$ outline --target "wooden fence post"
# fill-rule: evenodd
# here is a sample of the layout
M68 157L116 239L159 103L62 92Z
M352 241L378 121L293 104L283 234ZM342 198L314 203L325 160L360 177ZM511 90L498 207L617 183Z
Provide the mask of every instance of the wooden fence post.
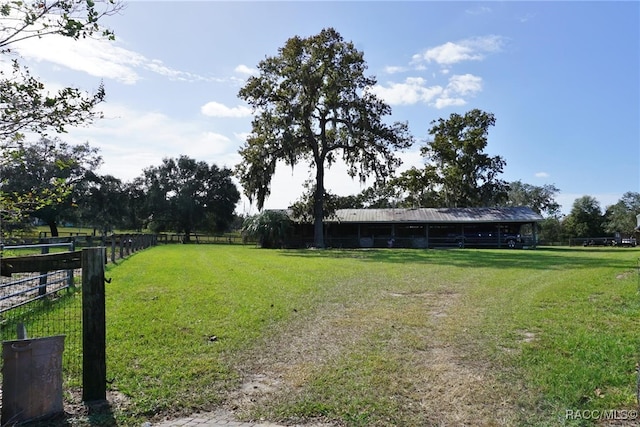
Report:
M105 282L104 267L106 251L104 247L86 248L82 250L82 300L83 334L83 401L88 402L106 400L106 322L105 299Z

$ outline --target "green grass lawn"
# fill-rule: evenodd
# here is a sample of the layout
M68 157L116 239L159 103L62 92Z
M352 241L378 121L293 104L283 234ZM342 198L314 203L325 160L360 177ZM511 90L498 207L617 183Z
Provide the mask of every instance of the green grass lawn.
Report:
M540 248L536 250L265 250L235 245L170 245L148 249L108 268L107 303L107 374L111 390L123 399L115 414L119 424L139 425L142 421L182 415L224 406L246 419L264 419L291 423L317 419L351 426L432 425L588 425L591 421L567 419L567 411L636 409L636 365L638 361L640 305L637 250L617 248Z

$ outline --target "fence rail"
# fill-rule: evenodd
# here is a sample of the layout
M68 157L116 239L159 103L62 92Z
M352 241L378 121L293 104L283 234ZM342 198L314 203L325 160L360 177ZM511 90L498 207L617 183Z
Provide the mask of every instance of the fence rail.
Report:
M104 400L106 383L105 356L104 265L110 260L125 258L139 250L158 243L154 235L127 235L109 236L96 242L100 246L64 252L42 253L65 245L56 244L3 246L3 250L30 254L26 255L0 258L0 340L5 341L18 339L20 327L25 326L28 338L39 338L57 335L65 335L65 349L63 355L63 377L65 389L82 389L82 401ZM65 243L67 249L79 246L77 240ZM80 275L81 270L82 286L76 286L73 281ZM74 400L78 393L72 393L66 398Z
M76 264L72 263L73 258L68 254L74 252L74 243L43 244L35 246L27 245L6 246L2 249L11 250L30 250L39 251L41 255L30 255L22 257L12 257L0 259L0 316L6 312L29 304L42 299L51 297L63 290L74 286L74 269L79 267L79 258L76 259ZM49 254L50 248L63 248L69 250L66 252ZM51 268L52 265L58 265L64 269Z
M81 267L81 251L75 251L76 247L92 243L98 243L97 247L104 247L105 263L109 261L114 263L119 259L123 259L142 249L157 245L158 241L157 235L141 234L112 234L95 240L86 236L65 238L66 242L46 243L27 245L1 245L0 249L13 252L28 251L28 255L0 258L0 315L14 308L20 307L44 298L55 296L62 290L74 287L74 276L80 273L74 271ZM49 253L51 249L67 249L66 252ZM41 239L42 242L50 239ZM61 239L56 237L53 241Z
M70 283L68 273L57 271L36 276L32 276L6 283L0 284L0 315L6 312L23 306L38 300L49 297L56 294L62 290L72 287L72 280ZM38 280L37 284L33 283Z
M72 243L6 246L2 248L17 253L28 253L28 255L0 258L0 338L3 342L21 339L20 333L23 327L28 338L42 338L50 336L65 335L65 350L62 357L64 383L67 388L81 387L82 361L82 319L80 293L76 291L74 280L79 273L80 261ZM51 250L68 249L64 252L47 253ZM60 265L72 268L59 270Z

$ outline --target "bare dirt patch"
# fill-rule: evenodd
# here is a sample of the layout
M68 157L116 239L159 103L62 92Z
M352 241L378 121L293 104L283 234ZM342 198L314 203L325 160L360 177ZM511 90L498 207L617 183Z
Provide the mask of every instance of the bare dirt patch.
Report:
M345 327L349 322L351 316L336 306L319 310L312 318L299 317L277 335L263 341L254 350L247 352L237 364L244 377L242 385L236 390L230 393L227 406L234 410L250 411L254 406L279 395L293 393L305 384L308 380L319 368L340 355L346 345L358 339L358 329Z
M491 364L465 352L443 328L450 317L455 316L461 294L450 291L436 292L428 291L407 292L387 291L371 297L371 303L346 307L339 304L327 304L309 317L302 315L283 330L258 345L237 363L244 377L242 385L228 395L226 407L240 415L276 401L285 401L302 392L311 378L340 357L353 350L353 345L372 333L391 328L395 334L386 343L404 367L396 374L398 382L407 385L402 397L404 408L426 423L436 425L510 425L516 423L517 412L513 394L494 375ZM327 420L323 425L340 425L338 421ZM535 339L525 333L522 339ZM403 299L413 300L405 305Z
M616 279L619 280L623 280L638 274L640 274L640 272L636 271L626 271L628 272L621 273L617 275L616 274Z
M533 332L527 331L521 331L522 336L521 341L521 342L528 343L532 342L536 339L537 335Z
M517 412L513 409L516 405L512 397L505 391L505 387L494 377L490 364L478 360L472 361L465 355L463 359L454 346L444 345L439 347L434 347L422 361L422 375L414 381L423 397L419 402L431 425L474 425L478 426L493 425L517 425Z

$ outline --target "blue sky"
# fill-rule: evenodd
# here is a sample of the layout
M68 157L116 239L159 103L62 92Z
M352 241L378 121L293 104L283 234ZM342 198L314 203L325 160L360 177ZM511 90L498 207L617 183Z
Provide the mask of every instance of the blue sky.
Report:
M35 72L54 88L71 84L93 92L103 81L108 99L101 107L106 118L86 128L73 129L61 139L74 143L88 142L99 149L105 162L99 171L129 181L142 174L143 168L159 165L163 158L183 155L232 168L240 161L238 151L250 129L251 112L236 94L261 59L274 55L290 36L311 36L330 26L364 53L369 73L379 80L374 91L392 106L392 121L407 121L417 142L411 150L399 154L404 160L403 169L423 164L419 152L432 121L476 108L495 114L496 126L490 129L487 153L504 157L507 165L501 178L535 185L554 184L561 190L556 199L567 213L575 199L587 194L598 199L603 209L618 200L624 192L640 190L640 2L300 2L136 1L127 3L123 12L104 21L116 34L116 41L85 40L74 42L53 37L21 43L16 48ZM277 169L266 208L284 208L297 199L309 172L304 163L292 170L283 165ZM326 185L333 193L344 195L357 193L363 188L338 165L328 174ZM238 207L239 214L257 212L244 198Z

